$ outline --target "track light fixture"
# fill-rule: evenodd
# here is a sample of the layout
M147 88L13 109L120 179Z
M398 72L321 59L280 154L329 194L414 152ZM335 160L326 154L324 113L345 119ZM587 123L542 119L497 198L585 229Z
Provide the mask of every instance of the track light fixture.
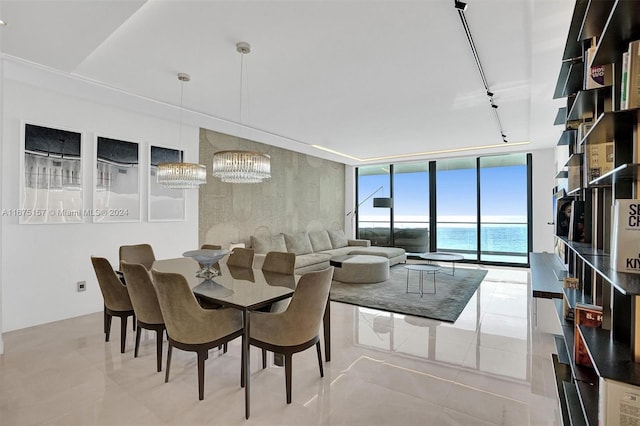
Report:
M476 48L466 18L464 11L467 9L467 3L458 0L454 0L454 6L458 13L470 47L487 95L489 98L490 104L495 117L498 129L502 137L503 142L508 143L502 127L500 119L498 115L498 106L494 102L494 93L490 89Z
M467 3L457 0L455 0L455 8L462 11L465 11L467 7Z

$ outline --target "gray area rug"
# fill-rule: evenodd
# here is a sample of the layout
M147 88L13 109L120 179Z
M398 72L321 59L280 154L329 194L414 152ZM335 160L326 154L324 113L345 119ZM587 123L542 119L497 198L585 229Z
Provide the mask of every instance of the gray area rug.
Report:
M333 281L329 298L334 301L393 312L429 318L447 322L454 322L463 310L487 273L487 270L470 269L458 267L455 271L455 276L451 276L451 269L446 267L436 274L436 294L426 293L421 298L419 294L406 294L407 271L402 264L391 267L389 280L380 283L364 284L351 284ZM409 291L418 292L419 273L415 271L410 271ZM424 273L424 292L433 292L433 275Z

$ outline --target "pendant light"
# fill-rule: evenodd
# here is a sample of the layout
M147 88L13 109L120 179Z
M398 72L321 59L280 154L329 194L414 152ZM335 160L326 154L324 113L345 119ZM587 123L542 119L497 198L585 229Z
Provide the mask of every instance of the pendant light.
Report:
M181 148L179 152L179 162L174 162L160 163L157 167L157 182L162 185L168 188L179 189L188 189L197 188L202 184L206 183L206 166L200 164L183 162L182 137L183 94L184 90L184 82L190 81L190 75L183 73L178 73L178 79L181 83L180 114L180 121L179 140Z
M231 150L227 150L214 153L212 174L225 183L261 183L263 180L271 177L270 168L270 155L253 151ZM240 84L240 115L239 119L240 127L240 133L242 128L242 104L243 84L244 56L250 52L250 45L245 42L240 42L236 44L236 49L241 55Z

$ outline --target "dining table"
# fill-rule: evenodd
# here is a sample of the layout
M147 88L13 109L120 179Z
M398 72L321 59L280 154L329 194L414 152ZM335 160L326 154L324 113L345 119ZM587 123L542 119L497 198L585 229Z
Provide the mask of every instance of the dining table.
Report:
M300 277L299 275L273 273L256 268L246 268L226 265L226 258L219 262L220 268L219 275L206 279L195 276L201 268L198 262L189 257L156 260L151 267L157 271L177 273L185 277L195 296L225 307L241 310L243 317L241 386L245 388L245 416L247 420L250 415L250 363L249 348L250 312L256 310L267 307L276 302L290 298ZM330 303L327 299L323 322L325 358L328 363L331 359L330 332Z

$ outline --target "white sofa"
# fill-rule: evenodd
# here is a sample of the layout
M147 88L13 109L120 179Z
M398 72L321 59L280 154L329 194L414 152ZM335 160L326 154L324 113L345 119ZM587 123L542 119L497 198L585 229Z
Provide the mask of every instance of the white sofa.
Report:
M255 252L254 267L261 268L266 253L270 251L291 252L296 255L295 273L301 274L311 271L323 269L329 266L329 262L333 257L345 255L370 255L386 257L389 261L389 267L406 261L405 249L392 247L379 247L371 246L369 240L353 239L348 239L342 230L329 231L323 230L315 232L299 232L294 234L284 233L262 236L250 236L251 245Z

